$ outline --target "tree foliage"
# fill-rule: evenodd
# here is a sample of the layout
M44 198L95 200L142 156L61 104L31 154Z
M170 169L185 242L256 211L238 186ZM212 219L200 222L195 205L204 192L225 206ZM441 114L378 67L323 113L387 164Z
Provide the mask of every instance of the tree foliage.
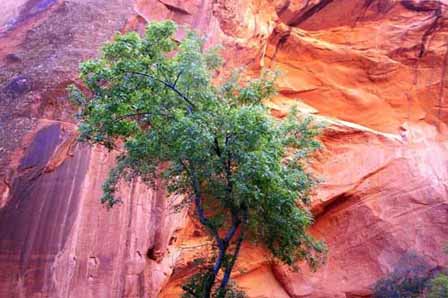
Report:
M179 42L173 38L177 27L172 21L150 23L143 37L134 32L116 35L114 41L105 45L100 58L84 62L81 66L81 79L85 88L71 87L71 97L80 107L80 136L82 140L121 150L117 165L104 183L102 202L112 206L120 200L115 195L117 182L122 178L139 177L149 185L160 177L166 181L170 192L183 194L194 203L198 220L206 229L215 242L217 254L202 280L204 291L196 297L210 297L214 285L218 294L227 288L231 272L244 239L250 239L268 248L274 258L291 265L301 258L316 266L324 249L323 244L313 239L306 231L312 222L312 216L305 206L309 203L309 195L315 181L305 169L307 157L320 145L314 139L319 129L308 119L298 120L294 110L286 121L278 121L270 116L262 101L275 93L274 83L275 73L265 72L251 82L243 82L237 71L221 85L213 84L213 76L221 64L216 49L204 50L203 40L191 31ZM220 285L216 287L216 279L219 273L221 277Z

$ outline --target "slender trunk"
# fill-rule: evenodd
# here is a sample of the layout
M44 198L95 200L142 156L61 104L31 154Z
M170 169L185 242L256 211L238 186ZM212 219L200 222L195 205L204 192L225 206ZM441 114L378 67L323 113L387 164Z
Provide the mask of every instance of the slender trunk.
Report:
M232 258L230 262L226 268L224 274L220 287L220 291L224 293L224 291L226 288L230 280L230 276L237 259L244 239L244 228L245 226L248 222L248 210L246 206L243 206L242 211L242 221L238 220L238 225L243 224L240 228L240 232L236 245Z
M223 262L226 255L226 252L239 227L242 222L240 218L240 214L238 210L232 210L232 225L226 234L224 238L220 238L218 231L209 220L206 215L203 208L199 181L193 168L189 169L181 160L182 164L191 178L193 191L194 191L194 200L196 212L200 222L205 227L206 227L214 238L219 250L218 256L212 269L204 281L203 285L204 289L203 298L210 298L214 284L219 273L223 266ZM243 238L243 230L241 229L234 253L230 262L225 269L223 281L221 283L220 289L225 289L228 283L232 269L238 256ZM226 171L228 183L228 193L230 194L232 190L231 176L230 167L230 163L226 163ZM243 223L247 224L247 208L243 208ZM219 146L217 146L217 153L220 154Z
M218 273L222 266L223 259L227 248L227 243L220 238L217 230L210 222L205 213L203 208L202 203L200 188L199 182L197 178L196 174L193 169L189 170L189 174L192 180L192 185L194 192L194 200L196 212L200 222L204 227L206 227L214 238L217 245L219 249L219 253L212 270L210 271L210 275L205 280L203 285L204 287L204 293L203 298L210 298L214 282Z
M217 276L222 267L223 263L223 261L227 247L223 245L218 245L219 251L219 253L214 265L211 271L210 272L210 276L205 280L204 291L204 297L202 298L210 298L213 286L215 282Z
M228 231L224 239L219 239L221 240L218 244L219 253L212 270L211 269L210 277L206 279L204 287L205 289L204 294L204 298L209 298L214 284L217 276L219 272L223 266L223 261L230 244L241 222L236 215L234 217L232 227ZM239 242L237 245L239 251L240 244Z
M241 229L236 245L234 253L230 262L226 268L220 287L221 290L223 290L227 287L228 283L230 280L230 276L237 259L238 258L242 243L244 239L243 231Z
M232 223L232 227L229 229L225 237L221 241L218 245L219 253L209 279L206 280L207 284L205 285L205 289L204 298L209 298L211 293L212 288L215 282L217 276L223 265L223 260L230 243L234 236L241 222L236 214L234 214ZM237 247L241 246L237 244Z
M221 269L224 256L225 256L226 248L224 245L220 245L218 246L219 250L219 253L212 271L215 276L219 271Z

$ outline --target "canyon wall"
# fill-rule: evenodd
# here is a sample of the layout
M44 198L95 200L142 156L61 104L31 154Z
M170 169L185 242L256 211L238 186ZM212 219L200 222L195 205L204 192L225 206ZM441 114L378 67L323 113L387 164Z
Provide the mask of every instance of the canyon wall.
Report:
M447 0L387 0L187 0L3 0L0 21L0 297L179 297L179 284L195 271L195 259L207 253L209 240L187 214L172 212L169 205L177 199L166 195L162 185L149 189L137 181L120 187L121 205L109 210L99 203L102 181L114 163L114 152L76 143L75 109L67 102L66 86L76 81L79 62L96 55L102 43L111 39L115 31L142 30L148 21L169 18L194 27L204 35L208 45L224 45L225 73L236 66L245 66L249 73L255 73L263 67L280 69L279 94L266 103L276 117L283 117L291 106L297 105L303 113L311 113L327 125L321 137L324 147L313 163L314 172L322 181L316 191L312 208L316 218L312 233L327 242L330 251L326 263L314 273L304 266L298 273L272 261L261 248L245 245L234 275L235 280L252 297L370 297L373 284L412 256L424 258L433 270L446 265L447 257L442 253L448 234L448 207L447 74L448 51Z

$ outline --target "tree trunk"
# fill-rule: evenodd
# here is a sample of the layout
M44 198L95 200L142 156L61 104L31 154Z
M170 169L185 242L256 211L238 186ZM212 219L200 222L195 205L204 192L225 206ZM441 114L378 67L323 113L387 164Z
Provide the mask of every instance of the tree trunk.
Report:
M218 245L219 251L219 253L214 265L211 271L210 272L210 277L207 277L205 281L204 290L204 297L202 298L210 298L213 286L215 282L217 276L222 266L223 261L227 247L223 245Z
M239 238L238 238L234 253L230 262L226 268L220 287L221 290L225 290L230 280L230 276L239 254L244 237L243 233L241 230L240 234Z
M248 211L246 206L242 206L242 221L243 222L239 221L238 225L242 223L240 227L240 233L238 238L233 256L224 273L223 279L220 286L220 290L223 291L225 290L230 280L230 276L237 259L238 258L242 243L244 239L244 227L248 222Z

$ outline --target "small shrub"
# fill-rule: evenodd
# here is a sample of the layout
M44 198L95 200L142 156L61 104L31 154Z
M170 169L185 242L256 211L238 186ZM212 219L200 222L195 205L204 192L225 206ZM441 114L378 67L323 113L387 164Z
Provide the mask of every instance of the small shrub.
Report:
M212 276L210 270L208 271L202 271L196 274L189 278L182 288L185 291L181 298L193 298L204 297L206 285ZM238 288L234 282L230 281L225 289L219 289L215 286L213 289L211 297L214 298L247 298L246 294L242 290Z
M429 277L430 266L424 258L415 254L416 253L409 252L400 258L393 272L386 277L377 282L374 287L374 298L419 298L424 293Z
M448 298L448 275L447 275L443 273L439 273L438 275L429 281L428 292L428 298Z

